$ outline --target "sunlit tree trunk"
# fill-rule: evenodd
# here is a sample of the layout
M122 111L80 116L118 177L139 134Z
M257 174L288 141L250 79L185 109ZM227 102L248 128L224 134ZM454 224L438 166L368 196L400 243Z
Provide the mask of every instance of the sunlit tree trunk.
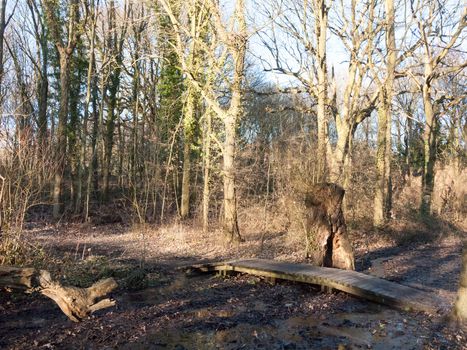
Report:
M196 137L199 133L199 118L201 107L199 91L192 85L189 79L185 80L186 92L183 127L184 131L183 164L182 189L180 214L183 219L189 216L190 208L192 165L195 160L195 153L193 149L196 143ZM196 1L192 1L188 10L188 21L190 33L193 39L190 43L190 53L187 62L187 67L196 77L200 81L206 83L205 73L202 68L207 58L206 52L202 51L208 40L207 38L209 15L206 7L202 2Z
M236 123L238 110L232 109L231 114L225 117L224 118L225 140L223 150L223 171L224 193L224 233L232 240L237 240L240 238L240 234L238 225L235 180L235 163ZM236 103L233 100L232 103Z
M391 150L388 150L388 127L390 130L390 123L389 121L390 117L387 103L385 101L381 101L381 106L378 107L378 130L377 143L376 166L376 181L375 185L374 208L373 224L377 227L383 226L386 222L386 200L388 184L388 172L387 167L389 166L387 163L388 158L387 153ZM382 96L381 99L386 99L386 96Z
M462 262L462 267L459 284L456 302L455 301L453 312L453 318L460 323L467 324L467 240L465 240L463 245Z
M195 125L196 111L195 107L196 103L195 91L190 87L187 92L187 98L184 110L184 134L183 157L182 191L181 198L180 214L182 219L189 216L190 208L190 197L191 167L191 159L194 129Z
M422 180L422 194L420 211L422 215L431 215L431 204L434 185L434 168L436 157L436 119L431 94L431 86L429 80L425 82L422 88L423 103L425 115L425 122L423 138L424 148L424 158ZM429 62L425 64L425 76L429 77L432 73L432 68Z
M0 5L1 6L0 11L0 84L2 83L3 79L4 69L4 65L3 61L4 57L4 36L6 24L6 0L1 0Z
M412 171L411 167L413 162L411 154L412 152L412 147L413 139L412 141L413 133L413 128L412 124L413 124L412 118L408 117L410 118L407 118L406 131L405 130L406 136L404 142L405 143L404 147L405 157L405 175L408 182L408 185L410 185Z
M233 80L231 89L232 93L230 106L226 114L223 118L225 133L225 138L223 152L224 208L224 232L232 240L242 240L238 225L237 211L235 173L235 161L236 133L237 123L242 113L242 86L244 78L244 69L246 49L246 36L245 7L244 0L237 0L235 10L238 23L238 31L233 37L234 42L230 43L233 47L232 53L234 64Z
M318 181L321 182L325 181L327 177L327 127L326 106L328 95L327 93L328 89L327 66L326 57L326 46L328 23L328 13L329 9L326 5L325 0L317 0L315 6L315 13L316 17L315 30L317 38L317 54L318 88L317 102L318 140Z
M203 188L203 209L202 213L203 223L203 232L208 232L209 226L209 216L210 194L210 183L211 153L211 142L212 124L212 120L211 111L207 110L205 113L205 121L204 138L203 136L204 144L204 150L203 154L204 158L204 165Z
M81 137L84 132L85 123L82 122L80 115L81 108L80 107L81 83L83 71L82 61L84 62L83 53L84 55L83 48L80 44L76 50L76 54L72 56L70 63L72 67L71 69L74 73L71 78L69 96L69 120L67 133L68 141L68 145L70 180L70 202L69 207L74 211L78 213L81 199L80 178L79 172L81 172L82 165L80 155L80 141Z
M392 103L394 78L396 63L396 50L394 24L395 19L394 0L386 0L385 4L387 24L386 25L386 37L387 59L386 67L387 71L387 75L386 80L380 88L378 111L378 133L377 144L376 167L376 175L373 224L377 227L383 226L390 218L391 200L392 202L391 175L392 137L391 138L392 116Z

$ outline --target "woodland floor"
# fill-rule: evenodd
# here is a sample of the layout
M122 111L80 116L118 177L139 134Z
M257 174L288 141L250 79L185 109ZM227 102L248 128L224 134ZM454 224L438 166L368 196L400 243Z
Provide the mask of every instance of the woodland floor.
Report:
M74 224L57 226L31 225L24 235L31 244L41 244L48 269L68 283L84 286L101 277L114 276L121 286L112 296L117 300L117 307L101 311L80 323L70 322L52 301L37 295L22 295L0 292L0 349L29 349L34 348L59 349L357 349L467 349L467 330L449 328L444 320L450 309L445 309L435 315L403 312L352 297L343 293L323 293L316 287L283 281L273 285L257 277L241 275L226 278L210 275L187 276L175 268L193 263L243 257L256 257L303 262L303 255L298 242L283 233L244 233L245 242L232 246L222 245L220 233L201 234L198 230L176 224L155 230L145 227L129 227L117 224L97 226ZM435 293L452 305L458 284L461 247L459 235L441 235L429 242L412 241L400 246L390 239L376 239L371 234L354 233L352 239L356 250L357 270Z

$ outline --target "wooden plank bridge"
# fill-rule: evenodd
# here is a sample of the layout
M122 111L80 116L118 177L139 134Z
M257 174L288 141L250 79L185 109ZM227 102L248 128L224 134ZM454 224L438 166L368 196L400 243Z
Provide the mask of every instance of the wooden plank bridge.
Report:
M294 281L323 286L338 290L379 303L384 304L407 311L422 311L430 313L435 313L445 306L443 301L431 293L385 280L377 277L354 271L314 266L307 264L299 264L260 259L243 259L237 260L193 265L187 268L188 271L234 273L244 273L274 279Z

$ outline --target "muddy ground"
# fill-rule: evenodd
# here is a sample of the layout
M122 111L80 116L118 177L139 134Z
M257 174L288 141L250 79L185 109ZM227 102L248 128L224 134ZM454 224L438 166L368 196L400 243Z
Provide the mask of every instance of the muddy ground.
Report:
M402 247L392 242L373 239L364 235L353 236L358 270L437 294L446 301L437 314L408 313L354 298L344 293L324 293L318 287L288 282L271 283L256 277L241 275L226 277L210 275L187 275L176 268L196 262L219 260L237 257L258 257L292 261L303 261L303 252L283 233L273 233L265 236L252 233L246 236L246 242L231 247L219 243L218 233L202 234L195 230L176 225L156 230L146 227L68 225L54 226L31 226L25 235L30 242L41 245L45 256L55 262L47 267L69 284L86 286L99 277L114 276L121 286L113 295L118 304L112 309L103 310L80 323L70 322L52 301L38 295L20 295L1 291L0 297L0 349L7 349L242 349L467 349L466 330L449 327L446 320L455 297L460 269L461 238L457 235L441 236L428 243L408 242Z

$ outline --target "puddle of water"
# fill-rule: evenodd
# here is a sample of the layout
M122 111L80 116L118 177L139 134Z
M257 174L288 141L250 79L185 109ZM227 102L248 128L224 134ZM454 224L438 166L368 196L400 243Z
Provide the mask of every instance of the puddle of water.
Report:
M186 349L227 349L254 348L277 349L340 348L353 349L369 348L378 350L397 349L420 349L422 338L416 336L415 330L416 324L412 321L403 320L400 314L393 310L384 309L379 312L362 312L330 314L328 319L309 317L293 317L283 320L271 320L271 323L266 325L262 324L258 325L243 323L230 328L217 331L209 330L192 332L175 329L171 332L166 331L149 334L138 343L129 345L128 349L160 348L181 350ZM200 317L200 323L204 316L212 316L211 310L198 310L196 316ZM227 312L223 317L233 317L236 312Z
M417 336L417 325L416 320L405 320L399 312L372 303L366 304L352 312L330 314L325 318L299 316L286 319L270 320L269 324L263 324L235 323L235 316L249 311L267 312L268 307L263 301L259 300L248 308L241 305L235 308L226 310L208 307L195 310L191 315L194 319L199 320L199 325L203 324L205 320L214 317L221 317L233 326L216 331L212 329L212 325L208 325L205 330L176 329L150 332L138 342L125 345L123 349L174 349L178 350L189 349L234 349L247 348L282 349L337 348L354 349L369 348L378 350L397 349L418 349L422 347L423 338ZM130 294L128 301L137 303L154 304L159 303L179 289L195 288L198 283L193 277L187 278L182 274L177 276L170 284L156 288L152 288Z
M328 342L333 339L336 343L352 347L359 347L385 350L386 349L408 349L417 347L417 340L408 329L409 325L404 324L402 321L392 321L396 315L394 311L390 310L384 310L379 313L345 313L329 315L329 320L321 320L309 317L298 317L290 318L284 321L279 321L277 327L279 336L286 334L294 333L303 334L303 328L306 332L303 341L307 338L319 337L328 338Z

